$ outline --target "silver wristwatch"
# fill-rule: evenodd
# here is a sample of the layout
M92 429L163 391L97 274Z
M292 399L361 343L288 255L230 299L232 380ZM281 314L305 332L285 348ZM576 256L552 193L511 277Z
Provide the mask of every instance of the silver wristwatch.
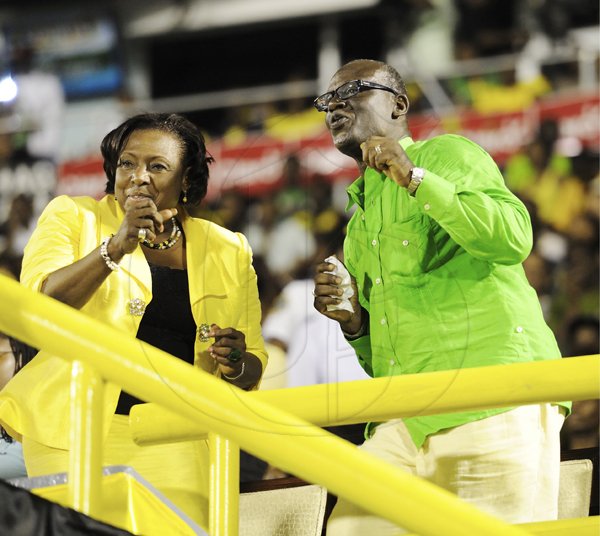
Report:
M415 167L410 170L410 180L407 189L410 195L414 196L416 192L424 177L425 171L423 168Z

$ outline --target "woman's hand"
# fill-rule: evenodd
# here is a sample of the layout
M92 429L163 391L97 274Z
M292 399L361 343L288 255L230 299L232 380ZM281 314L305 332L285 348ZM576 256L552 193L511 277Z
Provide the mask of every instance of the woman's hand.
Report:
M222 329L217 324L212 324L208 336L215 338L215 342L208 348L211 356L217 363L223 376L235 377L242 372L242 368L244 361L247 356L245 338L245 334L231 327Z
M217 363L221 373L221 377L240 388L247 390L255 387L260 380L263 370L262 363L257 356L247 351L244 333L230 327L221 329L218 325L212 324L207 336L215 338L215 342L208 348L211 356Z
M164 232L164 222L175 216L178 212L176 208L165 209L159 211L151 198L142 196L133 196L127 198L124 205L125 215L120 227L115 235L111 240L109 246L109 252L112 259L118 262L125 254L132 253L141 241L139 233L140 229L145 229L146 233L145 237L149 242L154 242L160 233Z

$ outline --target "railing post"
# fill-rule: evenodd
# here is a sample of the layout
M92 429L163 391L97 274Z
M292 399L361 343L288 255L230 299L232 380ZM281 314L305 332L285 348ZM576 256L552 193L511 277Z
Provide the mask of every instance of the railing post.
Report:
M70 401L70 446L68 484L69 506L87 515L93 515L101 509L102 447L103 400L104 382L93 367L80 361L74 360L71 366Z
M231 441L220 435L211 432L208 434L210 458L209 512L209 535L214 536L238 536L239 526L239 447Z

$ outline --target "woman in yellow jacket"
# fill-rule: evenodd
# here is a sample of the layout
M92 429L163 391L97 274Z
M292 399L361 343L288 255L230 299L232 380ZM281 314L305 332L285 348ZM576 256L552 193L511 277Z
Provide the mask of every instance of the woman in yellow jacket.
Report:
M267 358L260 330L260 305L250 247L242 234L231 232L211 222L189 216L185 207L197 205L206 194L210 161L202 135L192 123L175 114L142 114L129 119L105 136L101 146L107 179L106 196L98 201L89 197L56 197L45 209L25 251L21 280L24 285L74 307L244 389L257 388ZM69 363L42 351L0 393L0 422L22 442L29 476L66 471L68 459L68 433ZM138 447L131 441L127 416L132 405L141 402L111 383L105 391L104 432L104 465L129 465L201 525L207 526L207 447L204 441L172 444L168 446Z

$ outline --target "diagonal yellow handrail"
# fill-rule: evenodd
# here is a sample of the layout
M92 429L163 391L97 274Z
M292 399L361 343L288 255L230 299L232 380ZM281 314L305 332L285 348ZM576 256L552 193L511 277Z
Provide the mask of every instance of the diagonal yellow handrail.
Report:
M308 481L319 483L349 501L361 504L365 509L424 536L443 534L466 535L480 534L506 536L527 534L523 529L505 523L458 499L450 493L360 451L346 442L235 388L157 349L43 295L29 291L6 277L0 276L2 295L0 330L38 347L69 360L80 360L95 367L100 377L118 384L137 397L158 403L193 420L201 420L207 423L210 430L232 440L251 453L268 460ZM303 430L302 435L294 435L293 430Z
M527 363L523 363L426 373L335 384L334 391L330 384L315 385L286 389L251 392L249 396L274 405L318 426L329 426L374 421L385 421L393 418L446 413L480 408L484 409L563 400L586 400L600 397L600 355L594 355ZM204 438L208 431L202 422L190 422L157 405L149 403L135 406L130 417L133 439L141 445Z

